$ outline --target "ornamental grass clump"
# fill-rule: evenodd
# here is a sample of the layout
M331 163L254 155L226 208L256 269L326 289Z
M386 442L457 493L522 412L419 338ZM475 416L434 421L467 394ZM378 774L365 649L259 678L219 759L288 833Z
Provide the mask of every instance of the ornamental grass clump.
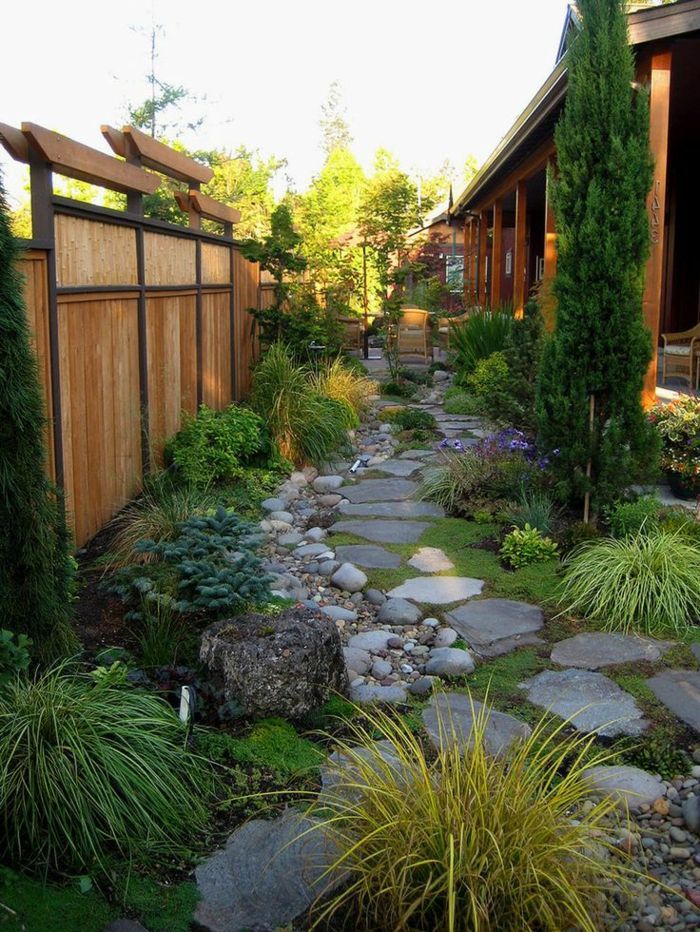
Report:
M0 691L0 841L6 862L24 869L61 873L105 870L110 856L166 856L187 850L207 826L206 801L209 777L203 761L185 750L185 729L171 708L160 698L129 688L120 688L82 673L73 673L64 664L33 680L17 677Z
M274 343L254 371L251 405L264 419L273 438L277 443L282 454L297 465L307 464L322 465L348 450L349 443L347 435L348 409L343 403L320 393L313 383L311 372L307 367L296 365L289 349L283 343Z
M319 828L342 851L330 871L346 872L348 881L313 911L314 928L326 927L325 922L362 916L363 929L462 932L478 930L596 930L605 905L604 893L616 882L625 883L619 859L605 860L607 844L601 822L613 812L614 800L607 798L587 810L579 807L591 795L583 776L585 768L605 758L591 755L594 736L576 736L562 740L566 722L554 729L540 721L529 738L515 744L501 758L489 755L485 730L490 709L487 704L473 711L474 725L468 751L463 740L443 740L440 753L428 753L408 722L375 709L362 709L362 719L343 724L348 737L336 742L341 759L346 762L318 802ZM448 738L452 733L451 721L443 715L440 731Z
M457 385L463 385L474 370L478 362L505 348L514 320L513 307L507 306L490 309L476 310L463 320L450 323L450 340L456 374L455 378Z
M639 532L620 539L607 538L582 544L568 557L561 599L563 613L580 614L600 622L609 630L658 636L683 636L700 615L700 548L684 536L681 529L670 531L656 530L649 534L642 527Z
M379 390L378 382L361 373L357 369L349 368L346 361L342 357L338 357L321 367L318 372L314 374L313 383L319 394L337 401L343 405L347 412L346 424L350 428L356 427L362 414L368 409L370 396L378 394Z

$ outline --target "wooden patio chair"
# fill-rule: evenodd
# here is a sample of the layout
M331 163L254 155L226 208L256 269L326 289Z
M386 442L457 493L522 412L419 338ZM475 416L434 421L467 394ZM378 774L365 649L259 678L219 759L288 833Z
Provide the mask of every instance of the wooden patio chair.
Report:
M334 319L341 325L343 334L342 345L343 349L350 350L362 350L362 322L360 318L352 316L338 316Z
M432 337L429 311L413 307L403 307L398 325L397 332L399 351L399 355L422 355L427 363L432 355Z
M689 387L693 387L693 371L695 366L700 367L700 323L685 331L662 334L663 348L662 382L666 382L668 378L673 376L687 379Z

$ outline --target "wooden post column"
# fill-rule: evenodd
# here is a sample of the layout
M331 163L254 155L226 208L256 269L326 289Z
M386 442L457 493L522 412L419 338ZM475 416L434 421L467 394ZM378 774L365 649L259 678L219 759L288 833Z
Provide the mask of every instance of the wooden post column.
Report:
M495 202L493 208L493 233L492 256L491 295L491 306L495 308L500 304L501 298L502 251L503 204L502 199L498 198Z
M471 302L472 288L472 226L470 217L465 217L464 226L464 268L463 291L463 298L465 306L469 306Z
M656 402L657 361L661 316L665 227L666 186L670 103L672 53L667 51L651 55L650 131L650 147L655 166L652 187L647 199L647 207L649 215L651 248L646 270L643 309L645 323L651 332L653 344L653 356L645 378L643 401L646 407Z
M487 214L486 210L481 210L479 216L479 235L478 258L478 304L483 307L487 301L486 279L487 275L488 223Z
M515 317L522 318L525 300L527 268L527 185L525 179L517 182L516 194L515 229L515 243L513 269L514 293L513 299L514 303Z
M556 229L554 212L552 204L552 173L554 169L554 160L550 159L547 166L546 183L545 223L544 244L544 263L542 292L544 299L544 306L542 310L546 327L550 330L554 328L555 318L555 304L552 289L552 285L556 275L557 261Z

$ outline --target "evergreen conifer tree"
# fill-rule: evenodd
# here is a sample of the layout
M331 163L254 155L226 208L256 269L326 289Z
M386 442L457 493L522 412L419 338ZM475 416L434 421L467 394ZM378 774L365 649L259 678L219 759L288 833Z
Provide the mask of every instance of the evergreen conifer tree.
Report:
M645 202L653 178L648 139L648 101L645 92L634 89L634 62L628 39L623 0L579 0L582 27L568 51L568 89L564 110L556 129L557 172L553 182L553 200L558 232L558 260L554 291L557 301L555 330L544 351L539 380L537 410L540 440L544 449L561 451L555 462L562 498L579 502L590 494L594 509L619 494L640 471L654 451L654 442L641 405L642 382L651 356L651 339L642 317L643 272L650 242Z
M31 348L21 279L17 269L17 245L12 233L4 190L0 177L0 628L31 635L35 656L50 661L74 649L76 642L70 624L70 587L72 575L62 503L47 478L45 456L45 417L36 362Z

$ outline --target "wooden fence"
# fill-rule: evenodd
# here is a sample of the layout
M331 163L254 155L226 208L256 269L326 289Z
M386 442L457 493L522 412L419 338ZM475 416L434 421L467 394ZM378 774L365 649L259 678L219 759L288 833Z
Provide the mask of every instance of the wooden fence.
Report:
M53 196L50 180L51 169L95 181L95 174L53 158L37 160L31 148L33 237L20 261L30 326L33 333L48 415L47 444L50 475L64 491L77 545L85 543L141 488L145 473L160 463L164 442L179 428L183 411L194 413L201 402L218 410L247 393L253 350L249 309L259 305L259 268L244 259L232 234L233 211L198 194L197 188L182 196L192 208L191 226L187 228L144 218L130 188L128 211L114 211ZM198 219L202 216L223 221L224 235L202 231ZM161 161L143 162L165 170L171 150L149 139ZM0 126L0 138L11 152L20 144L17 136L7 146L8 127ZM155 178L143 169L99 153L105 159ZM101 164L101 183L115 168Z

